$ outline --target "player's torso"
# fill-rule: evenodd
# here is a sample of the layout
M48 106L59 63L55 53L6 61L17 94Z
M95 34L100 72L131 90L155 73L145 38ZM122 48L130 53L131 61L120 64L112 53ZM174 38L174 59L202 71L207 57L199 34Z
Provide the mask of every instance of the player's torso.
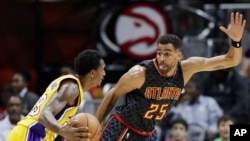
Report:
M80 92L79 96L78 97L76 105L72 106L67 105L58 113L54 116L58 122L59 125L63 125L67 123L68 122L70 117L71 117L76 113L79 106L81 102L83 96L83 92L79 79L75 77L72 75L66 75L56 79L52 82L50 84L45 91L38 101L36 103L33 108L25 118L21 121L18 124L29 127L29 129L33 130L34 131L43 138L46 137L46 139L52 139L57 136L56 135L56 134L45 128L42 124L38 122L38 120L46 104L52 99L54 95L58 90L61 82L67 79L72 79L76 81L78 85Z
M127 123L137 129L143 131L151 131L154 127L157 121L162 120L166 115L169 108L178 100L182 90L184 84L183 79L182 71L179 63L177 69L175 73L172 77L167 78L161 77L156 68L157 67L154 61L150 60L143 63L146 68L146 79L141 89L132 91L126 95L124 105L117 108L118 112Z

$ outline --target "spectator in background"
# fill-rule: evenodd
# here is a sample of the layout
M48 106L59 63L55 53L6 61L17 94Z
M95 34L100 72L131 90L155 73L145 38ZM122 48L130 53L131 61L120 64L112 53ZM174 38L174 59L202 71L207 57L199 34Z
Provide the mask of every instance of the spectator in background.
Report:
M215 141L230 141L230 125L236 124L235 123L235 122L234 118L228 115L225 115L221 117L218 121L218 131L219 137L214 140Z
M24 107L23 113L26 115L28 112L29 111L31 110L38 99L39 98L38 94L35 93L29 90L28 85L29 81L31 80L31 76L29 72L27 70L23 69L16 71L13 76L12 79L11 85L14 92L19 95L22 99Z
M9 97L7 101L7 105L6 110L7 108L7 114L4 119L0 121L1 132L0 133L0 141L5 141L7 140L7 136L10 131L11 131L14 126L16 126L17 122L21 120L22 117L23 119L22 111L23 113L23 103L21 97L16 95L13 95Z
M8 84L6 84L2 86L0 90L0 120L2 120L6 115L7 114L6 109L9 96L14 95L14 94L13 90L12 90L10 85Z
M248 48L244 54L242 61L241 69L240 69L239 73L241 76L250 80L250 48Z
M71 74L75 74L74 66L73 63L63 63L61 66L59 71L61 72L59 72L61 76L64 75Z
M227 68L229 69L215 71L210 73L206 79L205 78L203 93L216 99L216 100L222 109L225 114L228 114L234 117L240 123L248 123L248 111L249 93L247 84L246 80L242 78L234 68Z
M222 109L224 113L224 114L228 114L232 116L240 123L248 123L249 121L248 115L249 109L248 111L249 93L247 84L247 80L242 77L236 69L235 67L231 67L233 68L222 69L224 70L219 70L207 73L207 77L204 79L203 92L204 94L212 97L215 98L218 103ZM215 49L213 52L214 56L220 55L225 53L228 49L228 47L226 46L223 46L219 47L215 47Z
M242 61L242 64L240 70L239 69L239 74L245 79L247 83L249 95L250 93L250 48L248 48L244 54ZM248 110L249 123L250 125L250 94L248 98L249 98L248 102L249 100L247 107L248 105L248 109L247 112Z
M201 83L198 78L193 77L186 85L185 88L185 93L183 98L185 99L183 103L178 103L177 106L173 107L170 111L174 114L173 118L177 118L180 117L186 120L190 128L189 131L190 140L194 141L198 140L202 141L207 140L212 140L215 136L217 132L217 123L219 118L223 115L223 111L222 110L214 98L208 96L204 96L201 92ZM196 130L199 126L200 130Z
M187 122L184 119L180 118L176 118L178 119L174 119L171 123L170 128L170 138L166 139L166 141L188 141L187 136L188 130L188 126Z

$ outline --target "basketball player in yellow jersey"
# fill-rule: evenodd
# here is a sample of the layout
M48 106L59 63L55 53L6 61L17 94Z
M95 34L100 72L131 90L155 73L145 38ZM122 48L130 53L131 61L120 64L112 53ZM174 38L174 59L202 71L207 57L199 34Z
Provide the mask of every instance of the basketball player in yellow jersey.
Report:
M92 50L83 50L75 59L75 70L78 76L70 75L65 75L58 78L51 82L47 88L44 93L36 103L33 108L26 117L17 124L17 125L10 133L7 140L10 141L53 141L58 134L69 140L74 141L83 141L88 140L89 136L87 127L80 127L78 128L73 126L75 121L69 122L70 117L75 114L82 100L83 96L83 90L86 90L94 86L100 85L103 78L105 74L105 69L104 71L105 64L101 56L98 51Z

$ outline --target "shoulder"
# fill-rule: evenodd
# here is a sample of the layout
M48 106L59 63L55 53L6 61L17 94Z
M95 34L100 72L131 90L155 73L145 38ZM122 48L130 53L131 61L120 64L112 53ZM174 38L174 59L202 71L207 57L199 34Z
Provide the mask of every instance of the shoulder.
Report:
M212 97L211 96L207 96L201 95L203 96L199 96L205 101L207 101L208 104L212 105L217 104L216 100Z
M144 83L145 79L145 67L138 65L136 65L132 67L124 74L122 76L119 80L118 83L119 86L129 86L131 88L140 88L143 83Z
M67 88L70 89L75 90L79 90L79 86L78 86L77 82L70 80L66 80L61 83L61 88L62 86Z
M1 121L0 119L0 123L1 127L2 127L9 123L9 116L7 114Z
M132 72L137 73L145 72L146 68L144 66L138 65L134 65L136 66L131 67L128 72Z
M138 65L136 65L134 66L128 70L128 71L125 75L128 77L133 78L137 78L143 76L145 76L145 72L146 68L142 66Z
M78 95L80 92L79 87L77 83L77 82L70 80L66 80L64 81L60 84L59 92L60 90L62 94L63 93L67 98L67 94L69 97L73 96L73 97Z
M181 61L181 65L184 69L185 67L189 68L190 65L198 65L198 63L196 62L202 61L201 57L192 57L188 58L184 60Z

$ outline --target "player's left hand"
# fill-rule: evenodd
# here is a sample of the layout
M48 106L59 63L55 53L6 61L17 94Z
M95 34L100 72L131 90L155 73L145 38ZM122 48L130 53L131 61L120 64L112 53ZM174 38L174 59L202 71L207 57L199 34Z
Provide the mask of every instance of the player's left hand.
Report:
M230 22L230 26L227 30L225 27L220 27L221 30L229 36L232 40L237 42L241 40L243 35L245 24L246 26L246 20L243 19L243 15L238 12L234 13L234 12L231 13Z

